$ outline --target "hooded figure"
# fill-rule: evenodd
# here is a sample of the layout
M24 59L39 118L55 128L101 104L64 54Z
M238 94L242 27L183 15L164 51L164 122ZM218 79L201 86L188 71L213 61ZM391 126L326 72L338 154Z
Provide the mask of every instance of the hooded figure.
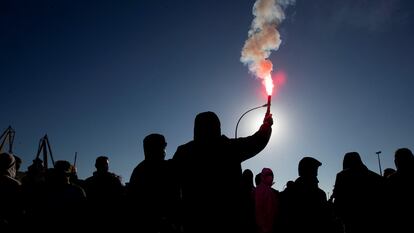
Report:
M382 211L381 207L384 203L384 178L378 174L368 169L363 163L358 152L349 152L344 155L343 164L343 170L337 173L333 192L335 213L340 219L344 226L345 233L350 233L377 232L383 229L380 224L382 223L380 214Z
M1 153L0 156L0 175L9 177L10 178L14 179L16 174L16 161L14 156L8 153Z
M0 214L0 229L12 229L16 226L17 222L22 215L21 186L20 182L14 178L16 174L15 161L14 156L8 153L1 153L0 156Z
M204 143L217 141L220 138L221 134L221 128L220 121L217 115L213 112L205 112L197 115L195 119L194 128L194 141Z
M343 160L343 170L348 169L367 169L367 168L363 163L360 156L357 152L348 152L350 153L346 153Z
M220 121L217 115L213 112L208 111L198 114L195 119L194 126L194 140L178 147L176 152L173 157L175 169L178 173L178 181L181 188L181 192L183 208L183 227L185 232L200 232L237 231L236 227L240 224L239 218L240 212L240 188L242 171L241 166L242 162L254 156L264 149L270 139L271 131L271 126L273 122L271 114L266 116L259 130L252 135L244 138L230 139L221 134Z
M255 217L257 229L256 230L257 233L271 233L275 231L276 221L278 219L279 203L280 196L278 191L272 188L272 186L274 183L274 176L273 171L269 168L263 168L261 174L261 182L254 191L255 203Z

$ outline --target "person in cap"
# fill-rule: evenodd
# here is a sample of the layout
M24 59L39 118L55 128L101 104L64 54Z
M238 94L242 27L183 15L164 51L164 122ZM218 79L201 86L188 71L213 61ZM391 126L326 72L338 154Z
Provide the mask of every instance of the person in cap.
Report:
M330 228L331 215L329 211L327 197L325 193L318 185L318 170L322 163L313 157L304 157L299 161L298 168L298 172L299 176L289 188L289 191L285 190L281 192L281 232L290 232L294 233L305 232L323 232L330 233L334 232Z

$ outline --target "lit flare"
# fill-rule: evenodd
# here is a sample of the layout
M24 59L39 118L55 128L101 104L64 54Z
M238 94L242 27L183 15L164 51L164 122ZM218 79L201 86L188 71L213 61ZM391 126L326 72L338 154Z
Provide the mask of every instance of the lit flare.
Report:
M263 83L265 87L267 94L267 95L271 96L273 92L274 84L271 76L270 73L264 77Z

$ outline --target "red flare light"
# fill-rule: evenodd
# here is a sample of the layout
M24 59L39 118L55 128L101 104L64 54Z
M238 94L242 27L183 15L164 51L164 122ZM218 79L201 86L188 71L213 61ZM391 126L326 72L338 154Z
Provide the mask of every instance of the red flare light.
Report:
M271 96L273 91L274 85L272 78L270 74L270 73L264 77L263 83L265 87L268 97L267 108L266 115L268 115L270 114Z
M272 78L270 74L269 74L264 77L263 83L266 89L267 95L271 96L273 92L274 84Z

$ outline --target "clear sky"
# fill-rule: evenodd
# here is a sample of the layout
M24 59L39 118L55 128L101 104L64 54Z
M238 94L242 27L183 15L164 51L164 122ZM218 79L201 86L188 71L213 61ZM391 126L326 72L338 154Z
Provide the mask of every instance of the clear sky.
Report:
M253 18L252 11L254 0L164 0L59 0L2 0L0 4L0 74L2 94L0 121L0 129L5 130L10 124L15 130L14 152L23 159L22 169L26 170L36 155L40 138L47 134L51 144L54 160L73 160L76 151L78 155L77 165L80 178L85 178L93 174L95 157L102 155L110 157L110 170L122 176L127 183L134 167L143 160L142 140L148 133L162 133L167 139L167 159L171 158L178 146L192 140L194 116L199 112L215 111L221 119L223 134L233 138L237 121L246 110L266 103L263 86L239 59ZM394 167L393 154L400 147L414 148L414 12L414 2L406 0L297 0L296 4L286 9L286 18L279 27L282 43L270 56L275 71L283 71L286 75L286 83L277 87L272 99L272 112L274 116L273 134L267 147L258 155L243 163L243 168L250 168L256 174L264 167L272 168L275 174L275 188L281 190L287 181L297 178L297 164L303 156L313 156L323 163L319 170L320 187L331 194L336 173L341 170L343 155L350 151L358 151L368 168L379 173L376 151L381 151L381 168ZM266 111L262 108L251 112L241 119L238 129L238 136L246 136L256 131Z

